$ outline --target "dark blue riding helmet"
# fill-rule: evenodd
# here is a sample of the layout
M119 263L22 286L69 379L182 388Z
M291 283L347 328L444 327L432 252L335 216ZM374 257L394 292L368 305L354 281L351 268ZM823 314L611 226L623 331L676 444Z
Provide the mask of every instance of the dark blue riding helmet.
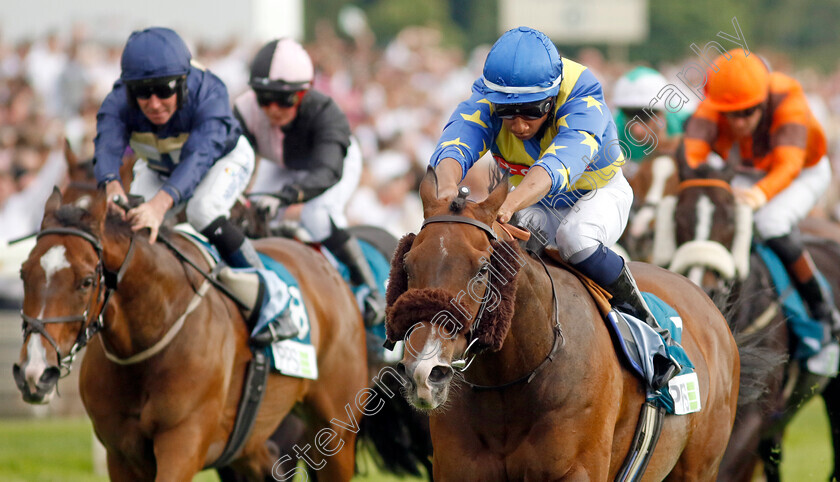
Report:
M190 69L191 54L185 43L176 32L168 28L152 27L139 31L133 32L129 37L124 48L121 59L121 79L126 82L139 81L162 78L186 75Z
M489 52L484 65L482 80L485 86L486 97L492 104L520 104L536 102L557 96L563 76L563 64L555 46L543 32L527 27L519 27L508 31L499 38Z

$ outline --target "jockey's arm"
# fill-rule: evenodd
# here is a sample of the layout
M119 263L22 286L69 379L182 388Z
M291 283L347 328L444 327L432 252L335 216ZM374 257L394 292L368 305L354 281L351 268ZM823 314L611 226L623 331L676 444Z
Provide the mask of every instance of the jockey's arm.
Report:
M457 193L458 185L463 177L462 167L459 162L452 158L446 158L441 160L439 164L435 167L435 172L437 177L438 191L438 199L454 198Z
M546 170L542 168L531 168L520 183L506 198L499 210L497 216L498 221L502 223L507 223L515 212L536 203L548 194L552 186L552 179Z

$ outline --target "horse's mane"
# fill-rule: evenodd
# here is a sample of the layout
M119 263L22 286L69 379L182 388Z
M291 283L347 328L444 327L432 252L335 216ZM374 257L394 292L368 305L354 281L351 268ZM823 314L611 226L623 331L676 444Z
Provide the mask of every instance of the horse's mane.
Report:
M87 209L71 204L67 204L59 206L54 213L55 220L62 226L76 228L93 235L98 236L94 229L96 223L91 214ZM106 224L110 234L120 240L127 240L135 235L131 228L131 224L127 221L122 219L118 214L107 213ZM172 230L163 224L160 229L160 236L171 235Z

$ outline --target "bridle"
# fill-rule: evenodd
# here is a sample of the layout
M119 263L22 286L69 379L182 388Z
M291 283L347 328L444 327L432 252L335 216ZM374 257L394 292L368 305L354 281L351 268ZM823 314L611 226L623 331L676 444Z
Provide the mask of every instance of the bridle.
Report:
M91 296L83 313L79 315L45 318L39 318L26 315L21 309L21 316L23 320L23 334L24 342L29 335L34 333L43 336L52 346L56 352L62 379L69 374L76 355L103 327L103 315L104 309L110 297L123 277L134 251L135 244L133 236L126 255L117 272L108 270L104 265L103 258L103 249L99 240L91 234L80 229L67 227L60 227L42 230L37 235L36 239L49 235L67 235L79 237L89 242L96 252L98 260L95 272L96 276L96 287ZM72 346L67 354L63 356L56 340L46 331L46 324L81 323L80 329Z
M521 383L530 383L535 377L554 357L562 344L563 337L559 321L559 308L554 285L554 281L542 259L538 257L549 278L552 288L554 328L554 342L551 350L539 365L526 374L512 381L499 385L489 386L474 384L464 380L466 384L476 391L499 390ZM492 270L486 265L481 268L482 276L486 276L487 284L474 320L465 336L467 341L467 346L460 358L451 362L450 367L463 373L468 369L480 351L475 348L478 340L475 335L476 330L485 314L492 295ZM420 230L432 223L454 223L471 225L485 232L491 242L500 240L498 236L491 226L470 217L459 215L438 215L426 219L422 224Z

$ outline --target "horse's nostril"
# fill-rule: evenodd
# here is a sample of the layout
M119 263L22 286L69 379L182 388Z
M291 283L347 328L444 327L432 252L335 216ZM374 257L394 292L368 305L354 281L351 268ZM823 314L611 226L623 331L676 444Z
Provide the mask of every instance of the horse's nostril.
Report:
M444 365L438 365L432 369L429 375L429 380L434 383L440 383L446 381L453 376L453 371L451 367Z
M407 373L405 365L401 362L398 362L395 367L399 375L406 377Z

